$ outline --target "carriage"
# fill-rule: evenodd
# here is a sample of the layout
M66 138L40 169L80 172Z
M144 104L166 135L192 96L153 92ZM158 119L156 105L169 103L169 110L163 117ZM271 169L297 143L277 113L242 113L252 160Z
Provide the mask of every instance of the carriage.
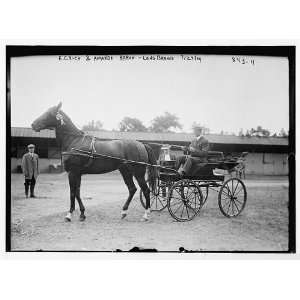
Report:
M160 160L157 180L155 188L151 193L151 211L161 211L167 208L171 216L176 220L182 222L191 220L198 215L206 202L210 191L218 192L218 205L222 214L229 218L236 217L241 214L246 205L247 197L247 193L245 185L242 180L236 177L226 177L225 172L231 173L240 163L240 159L245 157L248 154L243 152L241 156L228 158L222 152L212 151L208 151L206 162L199 163L195 164L189 174L183 177L178 174L175 167L176 160L172 159L168 160ZM141 191L140 196L141 203L145 208L145 198ZM219 170L223 170L222 174Z
M225 180L225 174L218 174L213 171L217 168L230 171L239 164L238 159L231 159L225 158L222 152L209 151L204 163L195 164L193 171L182 179L174 166L176 161L169 155L168 159L162 160L158 166L152 146L133 140L123 140L101 141L95 137L84 133L75 126L70 119L61 109L62 102L50 108L32 123L33 130L38 131L45 129L55 129L58 142L61 146L64 168L68 173L70 189L70 208L65 218L66 221L71 221L71 216L75 209L75 197L80 209L80 221L86 220L85 209L80 196L81 176L85 174L101 174L111 172L118 169L122 175L124 182L127 186L129 194L121 212L122 218L126 217L129 205L134 195L136 188L133 180L134 176L143 192L140 197L141 203L146 209L141 221L147 221L149 217L149 207L153 210L161 210L167 207L172 217L179 221L187 221L193 219L200 211L207 200L210 189L218 192L218 201L221 212L227 217L234 217L239 215L245 207L247 196L245 185L239 178L230 178ZM145 179L146 167L148 167L149 183L148 187ZM158 177L154 170L159 169ZM149 194L149 186L151 189L151 200Z

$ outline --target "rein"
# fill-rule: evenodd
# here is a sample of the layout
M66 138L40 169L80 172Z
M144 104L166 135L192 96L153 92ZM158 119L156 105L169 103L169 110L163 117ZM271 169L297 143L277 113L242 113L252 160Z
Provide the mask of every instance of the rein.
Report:
M107 155L101 154L95 152L82 150L81 149L73 148L71 150L79 153L69 152L62 152L62 155L77 155L91 158L92 159L102 158L113 159L121 161L125 163L130 163L135 164L146 165L144 166L154 167L166 170L177 173L178 172L174 169L166 167L164 167L160 165L154 165L144 162L140 162L132 160L125 159Z

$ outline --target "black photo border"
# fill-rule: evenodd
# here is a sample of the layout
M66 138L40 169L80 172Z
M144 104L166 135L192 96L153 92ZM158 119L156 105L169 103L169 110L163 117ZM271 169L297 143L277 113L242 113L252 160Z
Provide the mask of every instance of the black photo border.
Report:
M296 182L295 165L295 120L296 116L295 105L295 78L296 74L295 65L295 55L296 47L292 45L290 46L179 46L154 46L100 46L82 45L78 46L62 45L6 45L6 139L6 236L6 252L37 252L33 250L11 250L11 159L10 155L11 149L11 96L10 89L11 79L10 75L11 67L10 63L12 58L16 57L54 55L131 55L164 54L173 55L177 54L206 55L256 56L263 56L284 57L288 58L289 66L289 131L288 154L289 178L289 203L288 207L289 213L289 239L287 251L190 251L198 253L296 253L296 193L295 186ZM113 251L72 251L68 250L54 251L46 250L42 252L103 252L110 253ZM178 253L179 251L158 251L158 253ZM121 251L124 253L129 251Z

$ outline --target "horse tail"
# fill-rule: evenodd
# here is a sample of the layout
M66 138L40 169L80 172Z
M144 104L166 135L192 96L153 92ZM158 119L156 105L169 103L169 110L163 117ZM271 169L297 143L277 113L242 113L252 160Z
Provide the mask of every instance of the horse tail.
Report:
M158 172L157 167L152 166L148 166L148 175L149 187L151 191L154 191L156 187L157 178L158 176ZM157 160L156 158L153 150L149 145L145 144L144 145L147 151L148 157L148 163L152 165L156 165L157 164Z

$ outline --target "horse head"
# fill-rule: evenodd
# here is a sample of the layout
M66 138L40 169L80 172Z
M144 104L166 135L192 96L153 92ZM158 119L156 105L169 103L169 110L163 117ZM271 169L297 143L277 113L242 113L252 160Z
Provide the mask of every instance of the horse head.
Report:
M63 116L60 111L62 105L61 101L58 105L50 108L33 122L31 126L34 131L39 131L45 129L50 129L57 128L58 125L64 125L64 121Z

